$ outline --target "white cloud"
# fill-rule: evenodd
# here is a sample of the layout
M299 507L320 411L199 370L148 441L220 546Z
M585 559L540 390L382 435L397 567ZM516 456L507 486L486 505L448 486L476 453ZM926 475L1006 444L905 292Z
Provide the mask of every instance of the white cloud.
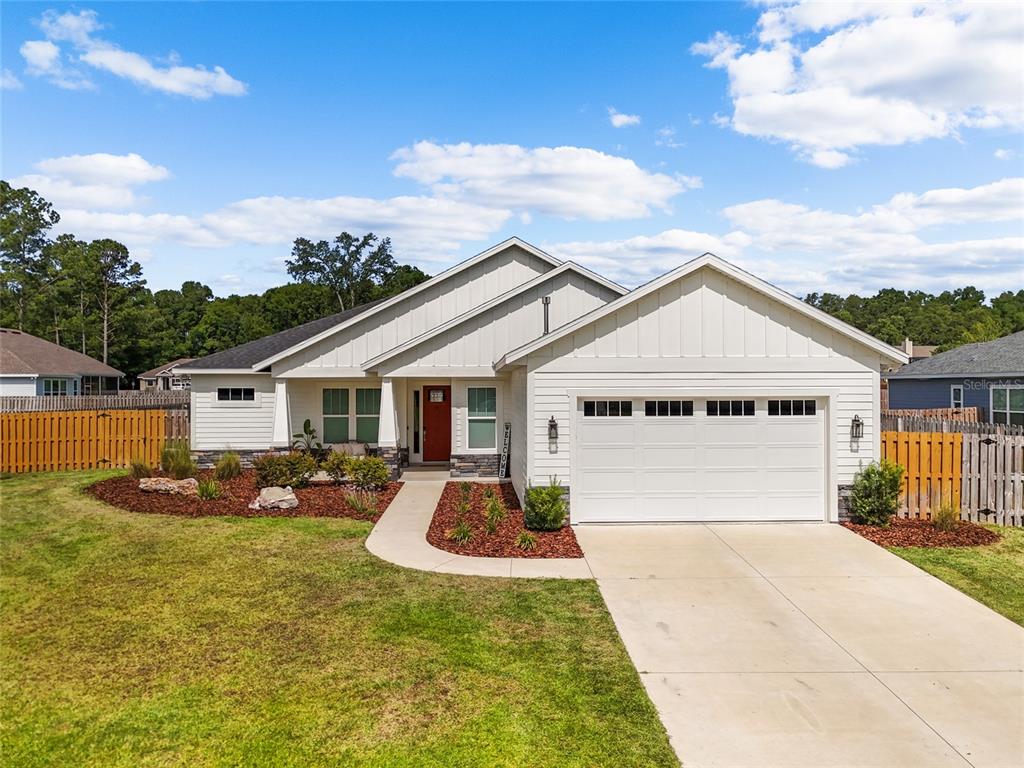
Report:
M608 107L609 121L613 127L618 128L638 125L642 122L640 115L620 113L613 107Z
M1017 153L1014 150L1006 148L999 148L994 151L993 155L996 159L1001 160L1007 160L1011 159L1016 156Z
M119 209L135 207L139 202L133 187L168 178L170 174L165 167L152 164L136 153L121 155L96 153L87 155L74 155L42 160L34 166L40 173L21 176L10 180L13 185L30 187L59 208L67 207L90 209Z
M23 85L13 72L4 67L0 73L0 89L5 90L21 90Z
M751 50L723 32L691 47L693 53L709 58L708 67L726 69L734 111L726 121L738 133L786 142L805 160L825 168L838 168L850 162L860 146L898 144L955 135L962 127L1016 127L1024 124L1024 75L1019 63L1024 59L1024 10L1019 4L945 3L771 3L759 18L760 45Z
M84 64L161 92L201 99L207 99L215 95L243 95L247 89L246 84L232 77L222 67L186 66L179 64L177 54L169 55L167 66L157 65L141 54L124 50L113 43L95 36L101 28L96 12L91 10L61 13L51 10L44 13L40 26L47 40L25 42L21 48L29 74L45 77L58 86L66 88L92 88L92 82L83 74L79 65ZM71 51L65 56L74 63L69 65L62 60L66 54L57 43L67 43Z
M430 187L437 196L454 198L484 206L573 219L583 218L599 220L636 218L650 215L653 209L669 211L669 201L687 187L687 182L678 177L645 171L629 159L581 147L527 148L516 145L477 145L466 143L445 146L422 140L412 146L399 149L391 157L398 162L394 172L397 176L410 178Z
M662 146L670 148L680 148L686 145L676 139L677 130L672 126L665 126L657 130L657 137L655 140L655 146Z

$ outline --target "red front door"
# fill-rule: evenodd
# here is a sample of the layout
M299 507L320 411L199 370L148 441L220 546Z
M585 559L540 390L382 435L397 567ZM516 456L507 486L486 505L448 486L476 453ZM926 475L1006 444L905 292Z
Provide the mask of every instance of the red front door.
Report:
M423 424L424 430L423 461L447 461L451 454L451 387L446 385L423 387Z

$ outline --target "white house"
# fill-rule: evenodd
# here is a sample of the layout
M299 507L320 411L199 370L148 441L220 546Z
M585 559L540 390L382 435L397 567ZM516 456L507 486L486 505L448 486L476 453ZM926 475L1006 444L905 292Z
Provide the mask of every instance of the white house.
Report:
M905 354L708 253L630 292L576 264L560 261L514 237L395 297L357 308L194 361L177 369L192 376L192 446L206 460L219 451L260 452L285 446L308 418L326 445L356 440L370 444L399 472L409 463L451 466L453 475L498 473L508 428L507 473L521 499L527 486L556 480L569 491L573 522L696 520L837 520L840 494L860 466L878 457L879 373L882 364L906 362Z

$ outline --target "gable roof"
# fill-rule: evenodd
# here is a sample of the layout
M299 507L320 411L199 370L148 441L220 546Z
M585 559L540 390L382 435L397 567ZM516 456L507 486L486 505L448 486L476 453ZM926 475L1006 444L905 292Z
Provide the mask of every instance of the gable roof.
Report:
M17 375L36 375L73 376L77 375L119 377L123 376L122 372L91 357L16 329L0 328L0 375L10 376Z
M884 358L903 364L908 359L905 353L852 326L847 324L767 282L710 253L706 253L637 288L616 300L594 310L567 324L508 353L495 365L496 370L521 359L534 351L550 344L652 293L686 275L705 267L710 267L782 304L823 324L877 352Z
M370 359L362 364L363 370L370 370L382 363L439 335L557 276L572 271L611 290L621 296L628 292L625 288L571 261L567 261L550 271L539 275L533 279L514 288L460 315Z
M145 380L154 379L162 375L170 375L173 369L178 366L187 364L195 359L186 357L184 358L179 358L137 375L136 379Z
M257 371L265 366L262 361L285 350L291 349L304 340L315 337L326 329L330 329L353 319L371 310L387 300L383 299L331 315L234 347L194 360L180 368L179 372L183 373L234 370L249 372Z
M968 344L911 363L889 374L887 378L937 378L949 376L979 376L1008 375L1019 376L1024 375L1024 330L995 340Z
M562 262L541 250L517 237L513 236L498 244L442 272L427 280L392 297L388 298L373 306L373 311L366 314L366 318L399 303L426 290L503 251L512 246L516 246L557 268ZM253 367L257 369L266 367L330 336L365 318L359 317L340 323L333 327L329 327L314 335L304 339L288 348L279 351L258 362Z

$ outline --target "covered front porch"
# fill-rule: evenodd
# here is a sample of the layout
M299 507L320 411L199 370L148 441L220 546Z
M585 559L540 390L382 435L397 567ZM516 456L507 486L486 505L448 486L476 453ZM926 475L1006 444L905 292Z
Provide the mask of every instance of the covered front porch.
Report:
M323 446L343 450L347 444L360 443L389 463L398 476L408 466L431 466L449 469L452 476L498 476L508 396L507 378L409 377L381 377L370 375L359 378L274 378L273 447L288 447L307 419Z

